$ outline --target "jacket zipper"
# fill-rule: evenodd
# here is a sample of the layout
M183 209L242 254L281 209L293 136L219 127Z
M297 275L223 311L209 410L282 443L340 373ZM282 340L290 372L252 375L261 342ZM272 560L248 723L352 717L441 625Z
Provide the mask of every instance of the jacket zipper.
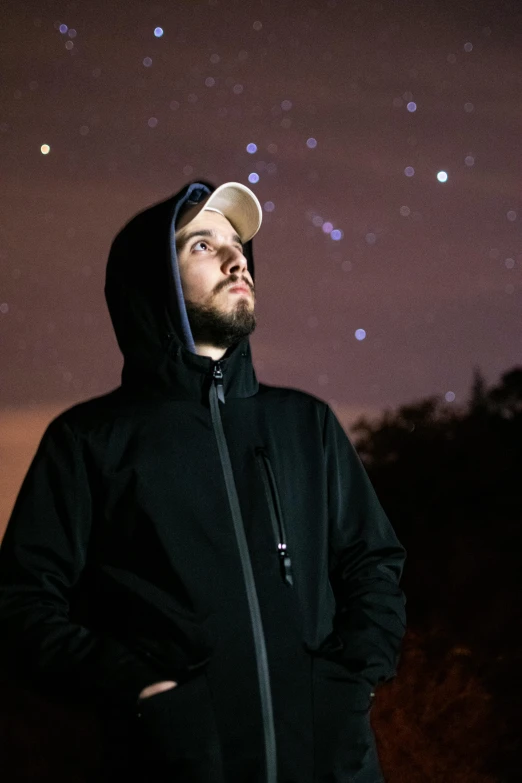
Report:
M213 371L213 381L210 385L209 396L211 415L217 442L240 555L249 607L253 633L262 712L266 767L266 783L277 783L277 763L275 730L267 650L258 598L256 590L252 566L231 464L219 408L218 400L225 403L221 363L218 359L215 363Z
M256 448L256 458L261 471L265 492L269 506L269 511L279 560L282 579L288 585L293 587L293 579L291 559L287 544L287 539L274 474L267 454L263 447Z

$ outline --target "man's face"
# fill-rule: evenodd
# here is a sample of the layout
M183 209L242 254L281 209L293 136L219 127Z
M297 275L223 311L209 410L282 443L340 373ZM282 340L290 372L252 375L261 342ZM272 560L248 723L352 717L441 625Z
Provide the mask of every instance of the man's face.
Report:
M191 221L189 212L182 218L175 236L180 273L187 311L195 343L225 349L254 331L256 324L254 312L254 286L243 251L240 239L231 223L222 214L203 210ZM247 292L230 291L231 287L238 284L245 285Z

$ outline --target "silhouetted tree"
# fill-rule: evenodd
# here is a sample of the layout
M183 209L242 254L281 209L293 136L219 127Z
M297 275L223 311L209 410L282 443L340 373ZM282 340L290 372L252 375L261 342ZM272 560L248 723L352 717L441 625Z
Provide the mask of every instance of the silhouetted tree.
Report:
M494 514L510 515L522 513L522 493L519 487L522 474L522 367L504 373L498 386L488 390L480 372L476 367L469 400L465 406L455 406L436 396L399 407L397 411L386 410L380 419L373 422L362 416L353 426L356 447L387 508L407 533L414 517L420 514L425 518L436 518L438 525L444 524L441 513L459 514L464 511L473 513L475 520L482 520Z
M494 715L495 752L490 754L484 775L496 774L500 783L520 782L522 707L519 630L522 622L522 571L519 560L522 549L522 367L515 367L502 375L498 384L489 389L479 368L475 368L468 402L459 407L435 396L385 411L376 422L363 417L353 425L354 442L384 507L408 553L402 585L407 597L408 626L426 638L440 642L440 650L433 653L434 668L442 677L441 662L451 645L468 650L482 685L489 694L488 715ZM426 779L479 780L481 772L466 764L467 747L462 748L463 777L447 765L449 745L442 751L441 766L431 778L425 767ZM443 687L441 704L454 716L456 707L446 702ZM452 697L456 701L467 698L464 690ZM426 684L426 694L436 683ZM419 707L416 720L423 722Z
M484 377L478 367L474 367L473 372L473 379L470 398L468 404L468 409L470 413L487 413L490 406L490 401L487 389L487 385Z
M489 392L489 396L493 409L497 414L506 418L513 418L522 413L522 368L515 368L501 375L501 384L494 388Z

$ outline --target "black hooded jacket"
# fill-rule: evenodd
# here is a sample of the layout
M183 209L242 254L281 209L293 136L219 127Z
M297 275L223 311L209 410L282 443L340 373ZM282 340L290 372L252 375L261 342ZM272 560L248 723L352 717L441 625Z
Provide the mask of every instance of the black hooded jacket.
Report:
M399 586L406 554L380 504L357 453L328 404L306 392L257 382L248 337L231 347L220 361L197 354L186 315L173 231L180 209L207 196L216 187L200 180L135 216L114 239L108 260L105 293L116 336L124 358L121 386L105 395L79 403L58 415L47 427L21 487L0 550L0 639L9 666L51 696L89 703L129 727L129 758L146 759L143 780L213 783L377 783L383 780L369 717L377 685L395 677L406 624L404 595ZM138 701L141 689L164 679L179 682L177 687ZM251 240L244 246L250 273L255 281Z

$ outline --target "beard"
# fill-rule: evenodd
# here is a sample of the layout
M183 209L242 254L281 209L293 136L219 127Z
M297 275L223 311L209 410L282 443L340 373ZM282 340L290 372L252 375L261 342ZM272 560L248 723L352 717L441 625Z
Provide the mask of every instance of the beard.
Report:
M213 305L204 305L185 300L187 313L193 337L195 343L211 345L219 349L227 349L254 331L256 326L256 319L252 305L246 301L246 297L240 296L236 304L227 311L220 309Z

